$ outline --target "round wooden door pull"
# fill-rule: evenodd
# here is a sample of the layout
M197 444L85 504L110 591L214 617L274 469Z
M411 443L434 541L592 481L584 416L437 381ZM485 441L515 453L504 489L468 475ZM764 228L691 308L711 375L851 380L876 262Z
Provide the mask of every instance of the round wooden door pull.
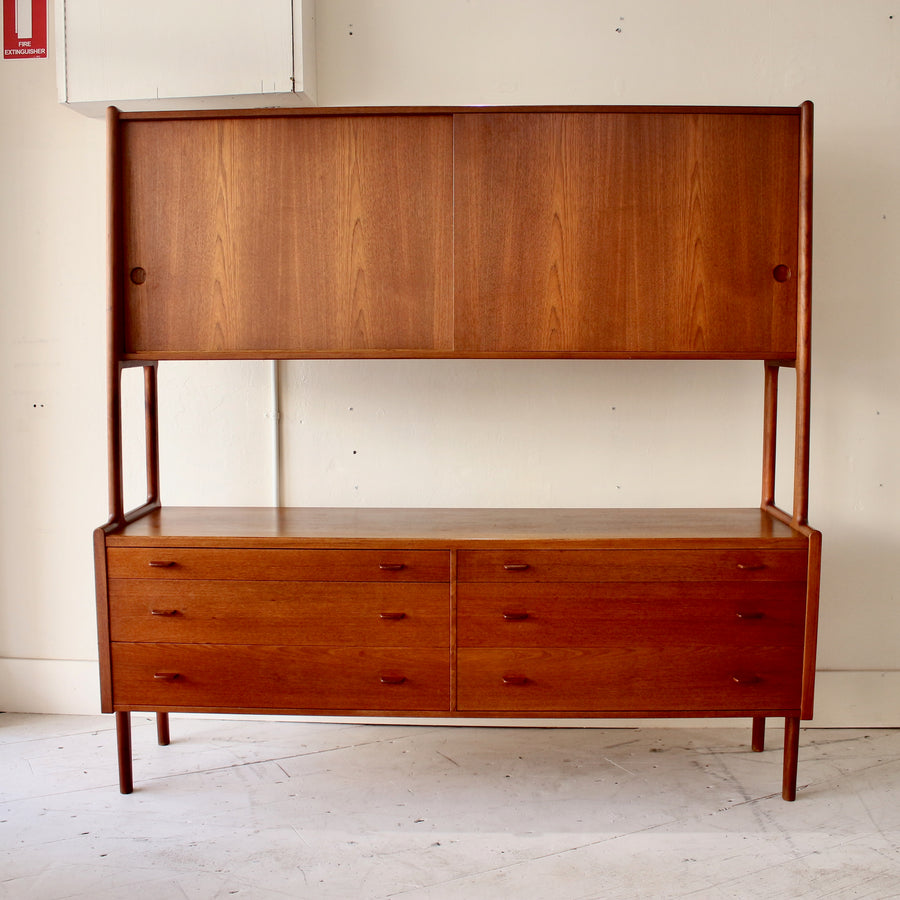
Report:
M145 269L141 267L133 267L130 272L130 279L134 285L142 285L146 280L147 273Z
M773 270L773 276L776 281L780 283L786 282L790 279L792 274L791 270L787 265L779 264Z

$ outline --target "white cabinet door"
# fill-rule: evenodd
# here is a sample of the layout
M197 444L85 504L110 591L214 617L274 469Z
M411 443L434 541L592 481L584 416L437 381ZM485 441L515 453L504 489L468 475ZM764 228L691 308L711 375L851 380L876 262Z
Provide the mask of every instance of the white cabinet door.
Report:
M313 0L114 0L57 0L57 22L60 99L92 114L111 104L127 109L308 105L314 102Z

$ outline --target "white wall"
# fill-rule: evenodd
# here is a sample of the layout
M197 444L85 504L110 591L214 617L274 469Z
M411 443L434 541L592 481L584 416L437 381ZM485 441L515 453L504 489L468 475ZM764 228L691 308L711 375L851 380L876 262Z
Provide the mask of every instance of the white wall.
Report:
M397 105L570 103L791 105L815 100L814 333L811 522L824 532L817 725L900 724L900 523L898 495L900 282L900 73L896 3L772 0L765 2L590 0L320 0L316 29L320 105ZM320 361L285 363L285 492L290 505L754 505L758 502L762 365L758 363L523 361ZM0 709L90 713L98 708L90 534L105 517L104 258L104 125L57 105L52 61L0 61L0 397L3 433L0 443ZM163 498L166 503L269 503L271 471L268 363L170 364L161 367Z

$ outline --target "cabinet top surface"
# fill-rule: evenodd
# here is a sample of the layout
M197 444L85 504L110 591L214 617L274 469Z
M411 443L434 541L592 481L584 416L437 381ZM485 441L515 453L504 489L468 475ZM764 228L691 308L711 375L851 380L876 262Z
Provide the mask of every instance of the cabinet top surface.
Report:
M749 544L787 548L807 545L806 537L761 510L753 508L721 509L476 509L163 507L128 525L114 529L107 535L108 546L280 547L400 547L483 548L516 544L538 547L605 548L677 547L724 548Z
M755 115L799 115L802 107L746 106L652 105L478 105L474 106L400 106L328 107L172 110L133 111L127 112L110 107L113 114L122 120L165 119L301 117L364 115L436 115L538 112L630 113L639 114L718 114Z

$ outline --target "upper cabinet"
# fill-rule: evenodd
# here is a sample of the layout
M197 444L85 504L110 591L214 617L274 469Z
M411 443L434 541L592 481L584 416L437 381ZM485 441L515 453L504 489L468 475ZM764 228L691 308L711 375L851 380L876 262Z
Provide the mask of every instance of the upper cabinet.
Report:
M315 0L189 0L56 0L57 58L59 99L88 115L100 115L109 104L128 110L278 106L307 106L315 103Z
M543 109L327 110L214 114L123 114L114 121L114 254L118 263L115 304L122 310L121 353L142 357L377 355L418 356L610 356L793 359L797 351L801 158L800 109Z

